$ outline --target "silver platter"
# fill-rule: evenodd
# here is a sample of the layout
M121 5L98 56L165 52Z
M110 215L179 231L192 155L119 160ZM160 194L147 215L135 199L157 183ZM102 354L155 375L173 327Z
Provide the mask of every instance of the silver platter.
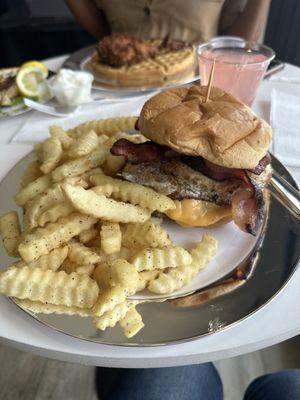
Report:
M269 214L262 234L251 254L230 276L225 278L225 282L218 282L193 294L180 299L163 302L139 304L138 309L142 314L145 326L135 337L129 340L125 338L119 326L101 333L95 329L90 318L86 318L52 315L38 315L27 313L44 325L71 336L98 343L128 346L156 346L189 341L220 330L227 329L253 314L276 297L292 277L299 261L300 249L300 223L272 196L270 203ZM24 168L31 156L29 154L15 166L7 175L0 184L1 201L0 212L15 208L13 201L13 196L16 192ZM276 158L272 156L272 167L293 185L297 187L296 183L288 171ZM8 258L1 254L1 265L8 265Z
M198 82L200 78L197 70L192 78L186 79L176 84L172 84L163 86L131 88L125 87L121 87L114 85L114 84L103 79L88 68L87 64L89 60L91 55L95 49L95 45L92 45L81 49L75 52L63 63L62 68L67 68L75 70L85 70L91 72L94 76L93 88L101 92L106 95L113 97L117 95L118 97L123 96L127 97L132 96L141 96L141 94L145 94L165 89L169 89L192 83Z

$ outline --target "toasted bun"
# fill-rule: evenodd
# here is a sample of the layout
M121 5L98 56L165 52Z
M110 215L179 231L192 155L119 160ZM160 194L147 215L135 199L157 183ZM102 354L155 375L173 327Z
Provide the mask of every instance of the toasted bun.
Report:
M169 147L181 153L193 156L201 156L215 164L226 167L248 169L256 167L260 160L266 153L271 141L271 128L265 121L255 116L251 109L231 95L217 88L212 88L209 101L204 103L207 87L194 85L188 88L180 88L164 91L148 100L144 105L139 118L138 126L142 134L155 142Z
M222 207L212 203L199 200L185 199L181 201L175 200L176 208L166 212L167 216L175 221L180 225L186 227L213 227L221 225L228 222L232 219L231 216L231 207Z

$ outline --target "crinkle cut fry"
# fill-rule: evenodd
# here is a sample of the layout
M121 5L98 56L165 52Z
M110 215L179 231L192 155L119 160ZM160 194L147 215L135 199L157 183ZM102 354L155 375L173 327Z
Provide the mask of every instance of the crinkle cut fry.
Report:
M88 121L81 124L67 131L68 135L72 137L76 137L91 130L91 129L95 131L98 135L104 134L110 136L120 131L125 131L134 130L137 118L135 117L115 117L117 118L112 118L96 120Z
M18 215L15 211L13 211L2 215L0 218L0 233L2 237L4 247L6 251L9 256L14 257L18 256L18 249L20 238L21 230Z
M129 309L125 315L119 322L120 325L123 329L124 333L127 338L130 338L136 335L144 326L144 325L141 314L137 311L135 307L134 307L130 309Z
M96 185L95 191L99 190L99 194L101 194L101 190L103 190L102 194L109 195L126 202L127 201L135 205L139 205L144 208L147 208L151 210L156 210L164 213L166 210L175 208L175 205L172 199L149 188L135 183L124 181L106 176L102 174L97 174L90 178L91 182Z
M191 250L191 253L193 260L191 264L186 266L180 266L176 268L170 269L164 272L160 272L157 277L149 282L148 287L149 291L159 294L170 294L188 284L198 273L200 269L206 266L216 253L217 247L217 242L211 235L203 235L202 239L195 248Z
M56 223L47 224L44 228L39 228L32 234L26 235L18 248L20 254L24 261L29 262L45 254L47 254L52 250L65 244L73 237L78 235L82 231L89 228L97 222L97 219L90 216L84 215L78 213L74 213L67 217L59 219Z
M78 315L82 317L88 317L92 315L91 309L85 308L81 308L73 306L70 307L61 305L56 305L48 303L44 303L37 301L33 301L25 299L18 299L14 298L14 301L22 308L34 313L39 314L48 314L71 315Z
M10 297L15 297L21 299L25 299L58 305L62 305L70 307L75 306L81 308L91 308L95 303L98 297L99 289L96 282L86 275L79 275L75 273L68 275L64 271L56 272L49 270L45 270L38 268L33 269L26 267L19 268L12 267L7 270L0 273L0 293Z
M59 269L62 264L65 260L68 254L68 246L64 246L55 249L50 252L49 253L42 256L37 259L30 262L26 263L22 260L12 265L18 267L18 268L26 266L30 268L41 268L45 270L49 269L55 271Z
M64 185L63 189L66 197L76 209L83 213L106 221L127 223L130 222L144 222L150 218L150 211L138 206L136 206L122 202L118 202L110 198L104 197L106 196L96 194L93 190L85 190L82 188L69 185Z
M175 268L181 265L187 265L191 264L192 260L192 256L188 252L188 251L180 247L176 246L162 249L153 248L149 248L143 249L136 253L130 262L137 268L138 271L149 270L159 268L159 269L170 268Z
M122 244L128 248L132 248L155 247L161 248L173 245L167 232L158 224L154 223L152 219L141 224L137 223L127 224L124 229L122 237Z

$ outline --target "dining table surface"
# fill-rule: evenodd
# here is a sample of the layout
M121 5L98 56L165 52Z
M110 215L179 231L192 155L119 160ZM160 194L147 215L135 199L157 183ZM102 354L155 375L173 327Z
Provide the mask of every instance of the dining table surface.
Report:
M252 315L225 329L188 342L163 346L141 347L106 345L87 341L72 337L43 325L19 308L7 298L0 296L0 339L2 343L49 358L98 366L135 368L175 366L199 363L232 357L264 348L300 334L300 303L299 299L300 271L298 267L292 277L285 286L274 298ZM12 142L10 141L31 114L29 112L18 116L2 119L0 123L0 181L4 178L14 165L32 150L32 144L28 143ZM286 63L284 70L275 75L273 79L263 81L259 89L253 108L256 113L268 121L270 117L270 98L272 89L276 89L300 96L300 68ZM58 70L67 56L59 56L45 61L48 68L54 71ZM287 167L299 183L300 177L300 156L299 166Z

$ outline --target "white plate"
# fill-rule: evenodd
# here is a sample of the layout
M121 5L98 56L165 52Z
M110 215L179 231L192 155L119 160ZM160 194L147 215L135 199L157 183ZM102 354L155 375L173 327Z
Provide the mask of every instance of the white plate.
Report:
M217 254L207 266L199 272L197 276L187 285L169 295L156 295L147 291L141 292L137 295L131 297L135 299L144 300L151 298L155 299L180 297L205 287L217 281L230 273L244 260L254 247L259 235L255 237L249 234L243 232L232 222L219 227L210 229L196 228L183 228L171 221L165 221L163 226L168 232L173 242L177 245L190 249L198 243L204 233L214 236L218 241L218 245Z

